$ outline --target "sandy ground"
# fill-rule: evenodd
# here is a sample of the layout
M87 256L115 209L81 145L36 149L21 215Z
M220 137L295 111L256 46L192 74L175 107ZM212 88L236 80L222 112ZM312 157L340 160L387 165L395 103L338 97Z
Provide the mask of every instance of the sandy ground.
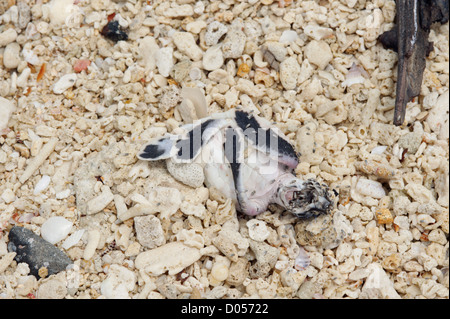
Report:
M433 26L429 38L435 46L428 58L420 96L408 104L405 124L399 127L392 125L395 90L397 53L384 49L376 40L381 33L392 28L395 15L395 1L384 0L298 1L284 0L164 1L60 0L0 0L0 298L448 298L449 167L448 100L449 76L449 24ZM212 188L183 186L168 173L164 162L147 163L137 159L136 154L144 143L198 117L183 90L188 87L199 88L205 97L209 115L241 106L273 122L282 130L301 154L296 173L303 178L316 178L338 191L334 212L311 221L301 222L275 207L253 218L237 213L233 203ZM8 250L8 235L13 225L25 227L51 242L74 262L65 270L51 276L44 265L36 279L27 263L15 261L16 252ZM103 26L114 21L120 30L107 39ZM304 247L311 263L306 269L301 268Z

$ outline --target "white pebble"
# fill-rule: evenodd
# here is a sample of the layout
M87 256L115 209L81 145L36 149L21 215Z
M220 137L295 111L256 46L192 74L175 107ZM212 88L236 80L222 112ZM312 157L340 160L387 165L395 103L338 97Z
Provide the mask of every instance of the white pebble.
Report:
M108 299L130 299L129 292L135 288L136 282L136 276L134 272L123 266L114 264L109 267L108 274L107 278L101 283L100 290L103 296Z
M20 54L20 45L16 42L12 42L5 47L3 55L3 63L6 69L16 69L20 62L19 52Z
M152 70L155 68L156 64L156 54L159 50L160 49L154 37L149 36L145 36L139 43L139 51L146 69L147 70Z
M193 13L199 14L199 15L203 13L205 9L205 6L203 2L201 1L197 1L195 5L193 11L195 12Z
M75 232L63 241L62 248L64 248L66 250L74 246L80 241L82 237L85 232L85 229L82 229Z
M94 255L97 247L100 240L100 232L95 229L88 232L88 240L87 244L83 253L83 259L87 260L91 259Z
M297 40L298 36L297 32L292 30L284 30L279 40L280 43L288 43L293 42Z
M212 71L220 69L224 62L224 60L220 44L208 48L203 57L203 67L205 70Z
M449 92L448 90L437 98L436 102L430 111L426 121L430 127L432 131L438 134L439 139L445 140L449 138Z
M286 90L294 90L297 85L297 83L301 68L300 67L296 58L294 57L290 57L286 59L280 64L280 79L281 83Z
M194 13L192 6L188 4L168 8L163 12L164 16L172 18L190 16L192 16Z
M357 183L356 186L356 190L359 194L367 196L374 198L380 199L385 196L386 196L386 193L382 186L382 184L376 181L363 178L360 178Z
M11 117L13 112L15 111L16 107L13 101L11 101L2 97L0 97L0 131L6 128Z
M388 146L376 146L378 147L374 147L371 152L372 155L380 155L384 153L386 151L387 147Z
M59 25L63 24L70 15L75 6L74 7L73 0L52 0L49 5L49 15L51 23L51 24L55 25Z
M10 189L5 189L2 194L1 197L7 204L12 202L14 201L16 197L14 192Z
M47 175L43 175L41 179L36 183L33 194L36 195L44 191L49 185L51 180L49 176Z
M260 220L254 219L252 219L247 222L247 226L249 231L249 237L254 240L257 241L261 242L268 238L270 234L265 222Z
M57 216L49 218L42 226L41 229L41 235L44 239L52 244L54 244L66 238L70 232L72 228L73 224L69 221L63 217Z
M155 55L155 59L156 65L160 74L165 77L168 77L171 70L173 66L173 48L171 47L163 47L158 50Z
M192 22L191 22L186 25L186 30L191 33L198 34L207 26L206 22L202 20L196 20Z
M64 199L70 196L71 192L70 188L65 190L61 191L55 194L55 198L58 199Z
M211 45L216 45L221 37L226 33L227 33L228 29L226 26L218 21L213 21L213 22L209 24L206 30L205 37L205 41L206 45L213 46Z
M197 45L193 35L188 32L175 32L172 37L174 43L180 52L186 55L194 61L198 61L202 59L203 53L202 49Z
M315 40L321 40L329 37L333 35L333 30L329 28L327 28L321 27L315 24L311 24L304 27L304 33L309 36Z
M367 293L369 296L374 294L384 299L400 299L399 295L395 289L393 283L380 264L375 262L366 266L370 274L367 278L362 289L362 293Z
M17 33L14 28L10 28L5 31L1 33L0 34L0 47L6 46L7 45L12 42L16 40L18 34Z
M170 275L174 275L195 262L202 256L199 249L195 248L189 247L179 242L171 242L162 246L142 252L136 258L135 263L136 269L143 270L147 273L156 276L160 275L166 272Z
M240 58L243 53L245 46L246 40L246 36L244 32L239 28L235 27L228 32L222 44L222 50L224 58Z
M326 67L333 57L330 47L326 42L313 40L305 47L305 55L309 62L317 66L322 70Z
M87 202L87 214L95 214L99 212L105 208L114 198L114 196L111 191L109 187L107 185L103 185L102 188L102 192L97 196L93 198Z
M28 67L26 67L21 73L19 77L17 79L17 83L16 83L18 87L26 87L28 80L29 77L31 73L31 69Z
M30 64L34 65L38 65L40 64L40 60L39 58L34 51L30 50L24 48L22 51L22 55L25 61Z
M75 73L71 73L63 76L54 84L53 88L53 92L56 94L61 94L66 90L74 85L77 79L77 75Z

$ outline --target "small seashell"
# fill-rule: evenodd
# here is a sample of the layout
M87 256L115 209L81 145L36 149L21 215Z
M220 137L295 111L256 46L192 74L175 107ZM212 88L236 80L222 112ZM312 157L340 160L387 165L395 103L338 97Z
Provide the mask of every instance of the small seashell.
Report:
M199 68L195 67L193 67L189 72L189 76L193 81L200 80L201 78L202 72Z
M250 69L250 67L245 63L241 63L238 69L237 74L238 76L243 77L247 74L249 73Z
M207 116L208 114L208 109L206 100L204 95L201 89L199 88L192 88L186 87L181 90L181 97L184 99L189 99L193 104L195 108L196 114L199 119Z
M227 279L229 272L229 268L224 264L220 263L216 264L218 263L214 264L211 270L211 276L218 281L223 281L226 279Z
M50 178L48 175L43 175L41 179L37 182L34 189L33 194L36 195L40 193L46 189L49 185L51 179Z
M365 71L363 67L353 63L347 74L345 78L346 78L344 82L342 82L342 86L345 87L349 87L353 85L354 84L360 84L364 83L365 79L370 77L366 71Z
M306 251L303 247L300 247L299 253L295 260L295 269L300 271L301 270L305 270L310 264L310 260L308 255Z
M72 223L63 217L57 216L49 218L42 226L41 229L41 235L44 239L52 244L54 244L62 240L67 237L71 230L73 225Z
M379 209L375 212L375 213L377 220L379 224L389 224L393 222L393 217L389 209L383 208Z
M275 81L273 77L270 75L270 71L266 68L258 68L255 70L254 79L255 84L263 84L267 87L269 87L273 85Z
M277 71L280 69L280 63L276 60L274 55L268 50L267 46L263 46L261 50L264 60L274 69ZM258 67L259 66L256 62L255 60L255 65L256 63ZM256 61L256 58L255 59Z
M81 239L85 232L85 229L82 229L75 232L63 241L62 248L64 248L66 250L76 245Z

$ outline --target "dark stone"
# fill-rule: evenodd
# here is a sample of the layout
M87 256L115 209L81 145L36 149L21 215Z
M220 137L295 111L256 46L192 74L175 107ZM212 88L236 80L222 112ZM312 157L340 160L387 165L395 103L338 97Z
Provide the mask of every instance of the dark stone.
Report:
M30 273L40 280L39 269L44 266L48 271L48 276L58 273L65 270L67 266L73 263L71 259L64 253L56 247L31 231L23 227L15 226L9 231L9 236L8 251L17 253L14 259L19 263L24 262L28 264L30 269Z
M125 41L129 38L128 37L127 33L121 28L118 21L110 21L109 23L105 25L101 32L102 35L111 40L115 42L121 41Z

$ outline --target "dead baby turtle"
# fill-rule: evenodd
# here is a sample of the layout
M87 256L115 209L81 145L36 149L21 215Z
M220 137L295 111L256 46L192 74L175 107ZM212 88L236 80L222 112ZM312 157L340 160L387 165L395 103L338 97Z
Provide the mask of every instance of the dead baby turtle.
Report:
M166 160L168 170L174 178L187 185L198 188L205 183L207 187L214 187L236 203L237 210L251 216L257 215L265 211L270 203L278 204L299 218L306 219L328 213L333 205L328 187L313 179L303 180L295 176L294 170L299 163L296 151L279 129L266 120L243 110L234 109L223 113L218 113L178 128L172 132L145 145L138 154L138 159L150 161Z

